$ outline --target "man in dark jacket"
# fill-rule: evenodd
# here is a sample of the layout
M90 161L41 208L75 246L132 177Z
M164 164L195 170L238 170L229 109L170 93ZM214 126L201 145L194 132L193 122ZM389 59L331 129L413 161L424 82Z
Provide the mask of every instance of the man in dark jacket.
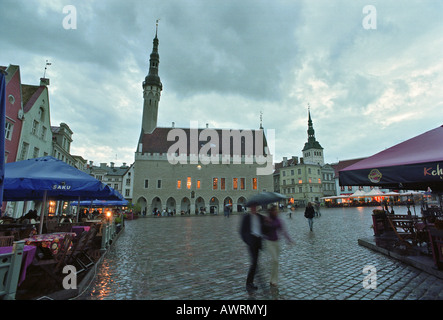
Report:
M313 231L313 219L315 215L315 212L314 207L313 207L311 202L308 202L307 206L305 210L304 216L308 219L308 223L310 228L310 231Z
M251 258L251 264L248 273L246 283L246 288L248 291L258 289L253 283L258 261L259 251L262 247L263 225L264 217L256 212L256 206L251 206L251 213L247 214L243 217L240 230L241 238L248 246Z

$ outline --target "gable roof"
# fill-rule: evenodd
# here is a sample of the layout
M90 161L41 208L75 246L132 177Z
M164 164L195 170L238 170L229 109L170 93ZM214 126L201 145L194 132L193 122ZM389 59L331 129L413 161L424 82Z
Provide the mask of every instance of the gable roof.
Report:
M229 152L231 156L236 155L233 144L235 143L236 139L230 137L231 129L205 129L199 128L193 129L192 133L190 128L161 127L157 127L151 134L141 134L139 142L142 146L141 152L137 147L137 152L152 154L154 153L167 154L170 148L181 139L175 133L181 132L186 134L187 141L186 146L187 156L192 152L191 147L195 149L195 143L197 147L197 153L200 153L201 148L208 143L211 143L212 147L218 148L219 154L224 153L223 146L223 141L225 144L229 143L230 148ZM233 132L237 131L240 135L244 134L252 138L252 142L241 137L241 146L240 155L249 155L251 151L255 154L262 155L267 155L264 151L267 146L267 141L263 130L242 130L232 129ZM200 139L202 131L207 130L209 131L207 132L213 134L215 140L215 133L219 139L217 141L213 141L211 135L204 139L191 143L191 139L193 139L195 134L197 139ZM261 137L261 133L263 138L263 149L260 153L255 151L255 139ZM172 141L168 141L168 134L170 134L170 139L175 139ZM173 147L171 151L175 152L177 148ZM175 132L170 132L173 130L179 130ZM248 146L247 143L253 144Z
M35 102L39 97L42 93L46 87L45 86L41 86L29 85L22 84L22 92L23 106L24 112L28 112L31 109Z

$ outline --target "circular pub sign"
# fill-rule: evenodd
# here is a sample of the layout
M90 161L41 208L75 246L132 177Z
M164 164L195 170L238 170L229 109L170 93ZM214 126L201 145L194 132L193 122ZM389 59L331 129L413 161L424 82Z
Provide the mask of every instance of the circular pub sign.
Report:
M372 169L369 174L368 176L369 180L373 183L379 183L382 177L382 176L381 172L377 169Z

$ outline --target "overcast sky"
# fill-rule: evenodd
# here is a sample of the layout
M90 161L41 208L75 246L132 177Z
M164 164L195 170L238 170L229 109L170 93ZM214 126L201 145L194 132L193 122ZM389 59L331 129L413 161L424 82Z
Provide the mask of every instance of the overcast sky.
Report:
M44 72L46 59L50 62L46 75L49 79L51 126L66 122L74 133L71 152L97 164L103 162L132 163L140 133L143 101L142 83L148 71L156 20L160 18L158 31L160 60L159 73L163 85L158 118L158 126L190 127L190 121L197 121L202 128L208 123L211 128L258 129L262 111L264 129L275 129L274 160L281 161L282 157L301 156L301 151L307 139L307 106L310 105L316 137L324 149L325 159L328 163L369 156L443 124L443 0L376 1L372 0L322 1L268 0L0 0L0 65L20 65L22 83L38 85Z

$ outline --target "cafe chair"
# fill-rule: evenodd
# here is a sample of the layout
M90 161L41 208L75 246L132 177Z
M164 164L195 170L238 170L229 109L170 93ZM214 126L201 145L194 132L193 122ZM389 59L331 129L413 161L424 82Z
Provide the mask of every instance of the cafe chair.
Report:
M14 238L14 236L0 236L0 247L4 247L13 246Z

